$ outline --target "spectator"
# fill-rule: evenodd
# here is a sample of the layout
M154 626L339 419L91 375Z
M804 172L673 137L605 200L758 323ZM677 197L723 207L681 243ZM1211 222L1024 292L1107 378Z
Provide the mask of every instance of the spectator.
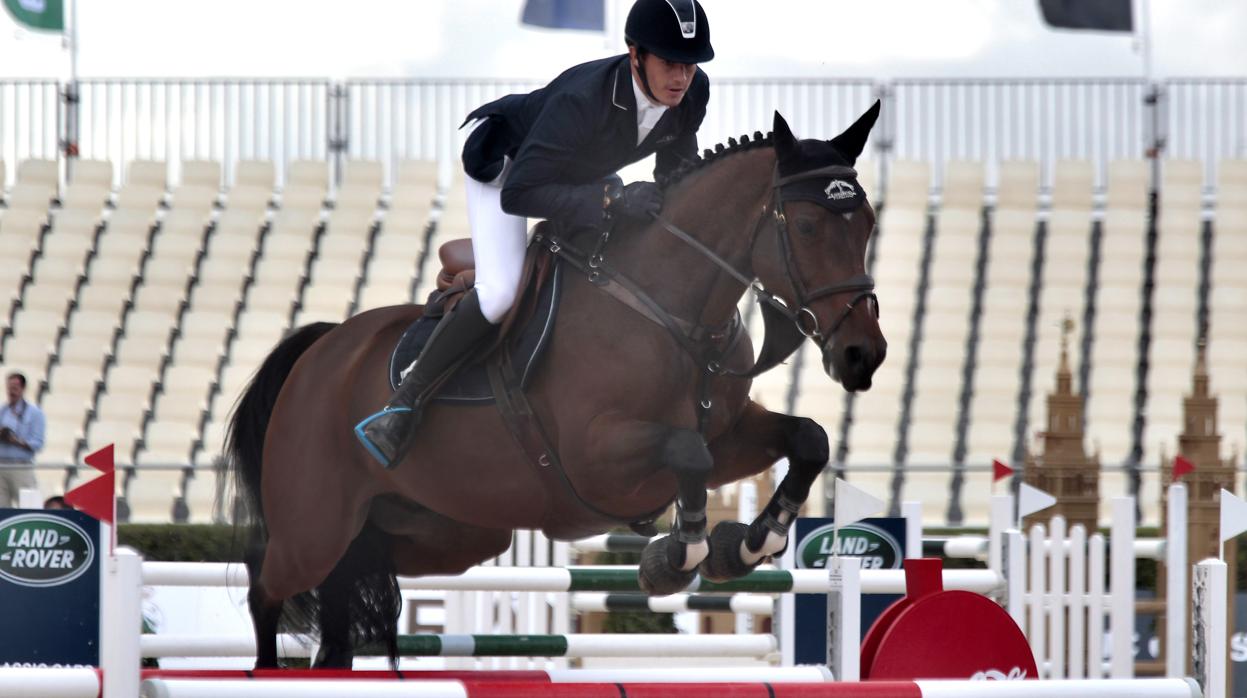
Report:
M43 507L46 510L50 509L67 510L72 509L63 496L58 495L47 498L44 502Z
M44 446L45 418L39 407L25 400L26 377L21 372L12 372L7 377L7 402L0 406L0 506L17 506L21 488L38 488L33 468L34 455Z

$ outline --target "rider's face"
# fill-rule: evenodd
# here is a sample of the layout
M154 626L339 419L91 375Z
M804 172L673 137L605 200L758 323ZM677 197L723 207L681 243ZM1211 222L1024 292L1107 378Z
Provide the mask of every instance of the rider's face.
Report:
M696 70L696 64L675 63L648 52L643 57L645 72L653 95L663 106L674 107L679 105L691 83ZM637 52L635 47L630 47L634 77L639 81L637 73Z

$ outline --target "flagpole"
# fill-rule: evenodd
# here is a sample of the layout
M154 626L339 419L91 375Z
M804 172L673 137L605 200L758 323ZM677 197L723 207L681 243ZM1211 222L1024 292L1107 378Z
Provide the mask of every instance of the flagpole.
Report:
M70 74L65 96L66 106L66 130L64 135L65 141L63 146L66 163L66 183L71 179L73 164L79 154L78 147L79 125L78 62L78 0L67 0L70 6L70 21L68 37L70 56Z

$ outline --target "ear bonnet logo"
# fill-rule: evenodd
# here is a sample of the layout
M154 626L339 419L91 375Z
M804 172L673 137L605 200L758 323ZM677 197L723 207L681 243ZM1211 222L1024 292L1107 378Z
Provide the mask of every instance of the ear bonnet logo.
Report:
M855 198L856 192L853 186L844 180L832 179L824 191L828 199L835 201Z

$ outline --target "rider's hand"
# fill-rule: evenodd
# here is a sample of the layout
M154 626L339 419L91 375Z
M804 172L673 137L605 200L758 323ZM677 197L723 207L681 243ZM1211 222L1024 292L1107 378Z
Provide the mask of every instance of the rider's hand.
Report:
M613 219L623 217L647 221L653 216L660 212L663 204L663 193L656 183L645 181L639 181L627 185L613 192L608 192L609 203L606 210L609 217Z

